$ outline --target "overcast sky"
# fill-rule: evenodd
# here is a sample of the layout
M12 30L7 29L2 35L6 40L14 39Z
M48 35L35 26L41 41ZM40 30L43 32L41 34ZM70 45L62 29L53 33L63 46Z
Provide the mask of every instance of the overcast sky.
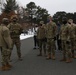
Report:
M76 12L76 0L17 0L18 3L23 6L26 7L26 3L27 4L30 2L36 2L34 3L38 6L42 6L40 7L45 8L48 10L49 14L53 15L54 14L58 11L73 12L71 13Z

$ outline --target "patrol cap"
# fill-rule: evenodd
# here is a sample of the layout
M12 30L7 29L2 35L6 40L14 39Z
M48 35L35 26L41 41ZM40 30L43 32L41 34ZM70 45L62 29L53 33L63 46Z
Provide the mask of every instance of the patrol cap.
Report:
M12 15L11 17L11 21L13 19L18 19L17 15Z
M73 22L73 19L69 19L68 22Z
M47 19L52 19L52 17L51 16L47 16Z
M44 21L40 21L40 24L44 24Z
M8 21L8 18L4 18L3 17L2 22L4 22Z

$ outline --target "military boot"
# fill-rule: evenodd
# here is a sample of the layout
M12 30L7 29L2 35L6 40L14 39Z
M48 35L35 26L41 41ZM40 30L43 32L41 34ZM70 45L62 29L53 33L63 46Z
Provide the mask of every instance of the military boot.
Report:
M71 52L68 53L68 59L67 57L66 63L71 63L72 61L71 56Z
M5 71L5 66L1 66L3 67L0 67L0 70Z
M72 58L76 59L76 57L73 53Z
M71 57L70 59L69 57L66 61L66 63L71 63L72 61Z
M55 60L55 55L53 55L55 54L51 55L51 59L54 60Z
M6 64L5 66L5 71L10 70L10 66L9 68Z
M76 59L76 56L74 54L74 59Z
M4 67L3 65L0 69L0 70L5 71L10 70L10 69L6 64Z
M8 62L6 65L7 67L12 68L12 64L11 66Z
M51 59L51 55L50 52L46 58L46 60L47 60Z

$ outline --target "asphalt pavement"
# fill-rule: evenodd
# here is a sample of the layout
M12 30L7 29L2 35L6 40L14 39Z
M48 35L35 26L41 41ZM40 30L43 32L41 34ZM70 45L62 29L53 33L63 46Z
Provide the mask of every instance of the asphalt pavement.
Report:
M23 61L19 61L17 55L16 51L16 47L13 48L15 49L13 49L11 58L12 62L11 63L13 67L12 66L11 70L7 71L0 71L0 75L76 75L76 59L73 59L73 62L71 63L60 62L59 60L62 58L62 52L57 50L56 51L56 60L45 60L47 59L43 56L40 57L36 55L40 52L39 51L38 49L34 50L33 49L33 38L27 38L29 39L22 40L21 43L21 49ZM1 60L1 53L0 55L0 62ZM1 67L1 62L0 65Z

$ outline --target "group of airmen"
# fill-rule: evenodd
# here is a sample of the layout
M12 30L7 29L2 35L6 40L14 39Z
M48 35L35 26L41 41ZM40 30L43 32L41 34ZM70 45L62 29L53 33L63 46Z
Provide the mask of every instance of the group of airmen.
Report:
M20 48L21 46L20 39L20 35L23 30L22 26L18 23L18 19L16 15L15 15L11 17L11 23L8 22L10 21L6 18L3 18L2 23L0 26L0 46L2 59L1 64L2 62L2 67L0 67L0 70L4 71L8 70L12 68L12 65L10 63L11 59L11 55L13 48L14 45L16 45L18 58L21 62L22 58L21 57L21 52ZM58 30L57 27L56 23L54 22L53 21L51 16L50 15L47 19L48 23L45 25L43 21L40 21L39 26L38 24L37 37L34 37L38 39L39 52L38 56L42 56L43 54L42 50L44 50L44 55L48 61L50 59L55 60L56 58L55 52L56 48L55 42L56 40ZM76 46L76 24L74 24L72 19L67 20L65 17L62 22L63 22L61 26L61 28L59 34L59 38L57 39L61 39L61 45L63 54L63 58L59 61L66 61L64 62L68 63L72 62L72 58L76 58L75 54Z
M8 18L4 18L3 17L2 22L0 26L0 48L2 59L1 61L2 67L0 67L0 70L4 71L9 70L13 67L12 66L10 63L11 59L11 55L13 48L14 45L16 45L17 50L18 60L22 61L20 60L22 60L21 56L21 52L20 47L21 47L20 38L20 34L21 34L23 29L21 25L18 23L18 19L17 15L13 15L12 17L11 15L11 21L9 22Z
M55 42L57 38L57 36L58 34L59 36L58 40L59 38L61 41L61 46L63 57L60 61L65 61L67 63L71 63L72 62L72 58L76 58L75 54L76 46L76 24L74 24L72 19L68 19L64 17L62 21L62 23L59 34L58 33L57 34L58 30L56 23L54 22L53 21L51 16L50 15L47 19L48 23L46 24L45 25L43 21L40 21L40 24L38 25L37 36L38 44L39 48L39 52L38 56L40 56L44 55L48 61L50 59L55 60L56 58L56 52L55 54L56 46L56 42ZM44 50L44 52L41 51Z

